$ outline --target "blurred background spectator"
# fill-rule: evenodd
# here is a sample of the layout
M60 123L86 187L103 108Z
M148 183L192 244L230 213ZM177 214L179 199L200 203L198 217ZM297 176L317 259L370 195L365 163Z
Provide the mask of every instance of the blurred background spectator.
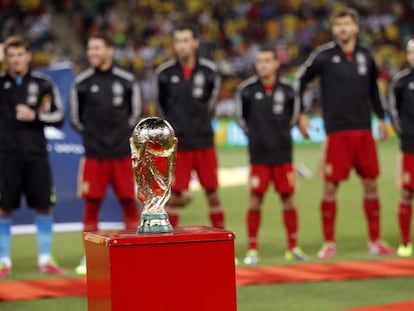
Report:
M414 31L414 3L410 0L350 0L346 1L326 0L209 0L51 0L47 1L33 0L0 0L2 39L11 34L26 33L33 45L35 65L42 66L70 59L76 64L73 68L78 69L86 66L83 49L86 38L92 33L102 30L109 31L116 44L115 60L122 66L133 71L142 83L144 100L147 104L148 111L151 115L153 95L152 81L154 68L173 55L172 43L170 34L175 24L184 22L196 25L200 31L201 41L200 55L208 57L216 62L223 77L223 85L217 112L219 116L230 117L234 115L233 92L238 83L253 72L253 54L260 44L273 44L283 65L280 73L291 81L298 67L315 47L329 40L328 16L333 9L347 5L356 8L361 14L361 42L373 50L380 70L380 86L384 95L389 78L405 64L404 46ZM317 91L309 90L308 103L317 102ZM73 39L60 36L64 27L72 30ZM64 19L65 23L54 23L57 18ZM71 40L70 44L65 46L65 40Z

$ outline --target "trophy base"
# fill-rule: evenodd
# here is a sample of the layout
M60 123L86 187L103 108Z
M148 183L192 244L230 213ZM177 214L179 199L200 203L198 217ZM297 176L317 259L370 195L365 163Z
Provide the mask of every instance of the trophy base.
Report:
M137 229L138 234L139 233L168 233L173 232L173 229L169 221L168 216L167 214L158 214L150 215L144 214L146 215L141 215L141 220L140 224Z

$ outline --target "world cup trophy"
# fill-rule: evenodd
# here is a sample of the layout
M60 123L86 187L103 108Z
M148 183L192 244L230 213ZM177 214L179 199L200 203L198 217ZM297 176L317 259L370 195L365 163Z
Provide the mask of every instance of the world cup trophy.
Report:
M152 233L167 232L172 232L173 229L169 221L168 215L164 208L171 194L171 186L175 165L177 144L178 140L171 125L165 120L158 117L149 117L140 121L135 127L130 138L131 155L133 170L137 184L138 192L137 197L142 202L143 206L140 223L136 232Z

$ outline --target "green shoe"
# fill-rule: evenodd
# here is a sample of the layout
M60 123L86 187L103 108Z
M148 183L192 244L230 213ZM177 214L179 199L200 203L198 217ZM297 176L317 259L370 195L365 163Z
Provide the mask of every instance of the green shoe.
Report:
M86 257L84 256L81 260L80 264L77 266L75 270L76 274L81 275L86 275L87 271L86 264Z
M411 242L403 244L400 244L398 247L397 251L397 255L401 257L411 257L413 253L413 246Z
M285 260L290 261L294 260L297 261L306 261L308 260L308 256L298 247L295 247L285 252Z
M249 250L248 250L244 259L243 260L244 264L249 265L254 265L258 264L259 261L258 252L256 249L251 249Z

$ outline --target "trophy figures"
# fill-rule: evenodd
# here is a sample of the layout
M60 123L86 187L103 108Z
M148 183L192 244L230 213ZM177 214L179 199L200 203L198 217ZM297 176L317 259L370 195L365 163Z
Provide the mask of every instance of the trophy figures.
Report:
M149 117L142 120L135 126L130 139L131 154L132 164L138 188L138 198L144 206L141 215L141 220L136 232L152 233L172 232L173 230L164 207L170 196L172 179L175 166L176 150L178 140L171 125L165 120L158 117Z

